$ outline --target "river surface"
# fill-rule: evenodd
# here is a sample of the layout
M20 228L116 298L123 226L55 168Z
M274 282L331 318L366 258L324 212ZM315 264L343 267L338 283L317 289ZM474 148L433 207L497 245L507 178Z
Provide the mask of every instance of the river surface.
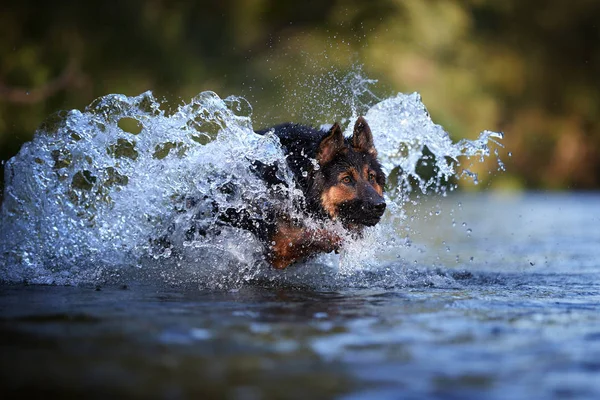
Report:
M346 288L341 280L328 288L320 285L253 280L231 290L198 289L197 285L165 285L132 280L109 285L62 286L7 284L0 286L0 381L3 398L30 395L40 397L133 398L320 399L600 399L600 195L534 193L525 195L459 195L420 201L419 211L433 216L413 220L412 246L398 245L394 261L392 248L383 267L365 272Z

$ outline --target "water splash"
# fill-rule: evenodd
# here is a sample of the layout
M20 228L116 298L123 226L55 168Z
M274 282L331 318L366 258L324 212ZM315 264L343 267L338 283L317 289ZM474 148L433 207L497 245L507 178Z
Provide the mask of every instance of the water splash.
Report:
M66 284L129 279L151 279L174 283L189 282L227 288L247 281L287 279L302 268L282 273L265 267L260 243L250 233L222 225L213 212L214 205L252 212L255 219L266 218L264 204L273 204L292 213L302 194L295 186L277 138L271 135L260 136L253 133L251 105L244 98L232 96L223 100L212 92L204 92L171 113L161 109L162 104L148 92L135 97L109 95L96 100L82 112L74 110L57 114L42 125L31 142L24 145L18 155L6 162L4 202L1 209L0 280ZM444 190L440 182L455 175L459 156L490 156L488 142L500 139L502 135L486 131L476 140L453 143L443 129L432 122L418 94L400 95L375 103L365 114L374 133L381 160L387 173L401 167L397 190L389 201L389 217L359 241L351 241L339 256L325 255L317 259L318 269L326 268L328 278L348 282L348 276L365 275L365 259L376 265L390 257L389 248L402 246L392 221L402 215L403 193L412 190L413 181L423 190L432 186L438 191ZM279 178L287 184L275 194L252 171L253 161L279 165ZM427 181L416 172L426 148L430 151L437 173ZM365 90L358 90L355 95L364 96Z
M477 139L472 141L464 139L454 143L447 132L440 126L433 123L418 93L407 95L401 93L396 96L379 102L368 110L366 117L373 131L377 133L377 145L385 150L380 153L380 159L385 170L389 173L398 167L402 172L398 177L398 189L412 191L415 185L423 192L433 187L436 192L444 192L447 187L442 184L456 175L456 167L462 157L477 157L481 160L490 155L489 142L501 146L499 142L503 137L502 133L487 131L482 132ZM435 172L430 178L425 178L418 173L419 166L428 163ZM466 169L460 174L477 181L477 175Z

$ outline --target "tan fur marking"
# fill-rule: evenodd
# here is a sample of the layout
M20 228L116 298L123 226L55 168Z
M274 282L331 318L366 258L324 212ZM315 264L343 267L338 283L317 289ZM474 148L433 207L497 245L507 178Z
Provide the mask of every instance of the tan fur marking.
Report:
M349 175L356 181L360 180L361 178L360 174L359 173L355 168L351 167L346 171L343 172L338 175L338 181L341 182L342 178Z
M346 201L353 200L356 196L356 191L351 187L347 186L343 184L337 184L324 192L321 197L321 201L324 208L332 219L336 219L338 212L338 205Z
M371 130L367 122L363 117L359 117L356 122L354 128L352 139L351 138L352 145L357 151L361 151L370 154L374 157L378 156L377 155L377 151L374 146L373 142L373 138Z
M381 196L383 196L383 189L379 184L375 183L374 185L373 183L373 186L376 192Z
M362 173L364 179L371 184L371 185L380 196L383 196L383 188L376 182L369 182L369 173L371 173L375 174L375 172L371 170L370 169L368 165L364 165Z
M316 158L319 164L323 165L328 162L332 160L338 152L345 150L344 140L344 136L338 123L336 122L332 127L329 132L328 136L324 138L320 144L318 149Z
M363 168L362 173L362 177L366 180L368 181L369 172L370 170L369 165L364 165Z
M280 225L275 235L272 239L274 243L271 248L273 256L271 261L274 267L278 269L282 269L288 266L294 259L292 252L293 243L297 242L302 237L302 230L299 228L284 225Z
M339 249L342 239L335 233L322 229L311 230L304 227L296 226L290 224L286 222L281 222L278 226L275 235L271 238L272 242L271 249L270 260L273 266L278 269L282 269L297 261L319 252L330 252Z

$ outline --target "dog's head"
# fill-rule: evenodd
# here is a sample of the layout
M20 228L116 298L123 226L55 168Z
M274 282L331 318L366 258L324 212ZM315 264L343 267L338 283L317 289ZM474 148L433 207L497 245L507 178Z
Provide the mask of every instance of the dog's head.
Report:
M350 139L345 139L339 125L335 123L327 135L322 139L318 147L316 158L319 165L320 195L320 204L331 219L339 219L346 227L359 228L377 224L385 211L386 205L383 195L386 178L377 159L377 152L374 146L372 133L365 119L360 116L355 123L353 135Z

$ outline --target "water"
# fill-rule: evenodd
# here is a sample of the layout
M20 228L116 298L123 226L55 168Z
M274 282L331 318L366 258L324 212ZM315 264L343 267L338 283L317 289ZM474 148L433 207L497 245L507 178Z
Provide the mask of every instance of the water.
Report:
M363 287L316 290L310 287L256 282L234 290L199 290L195 287L143 285L128 281L126 286L78 287L29 285L3 286L0 292L1 377L4 394L73 395L165 398L212 397L241 399L272 398L412 399L431 398L492 399L591 399L600 397L600 268L598 264L600 257L600 194L531 194L514 197L475 195L450 196L421 206L443 211L420 225L421 232L409 249L398 247L404 262L391 262L377 272L363 275ZM474 231L469 237L461 222L465 222Z
M280 279L266 264L260 244L248 232L221 225L214 208L247 211L257 221L266 218L269 208L294 216L303 194L295 185L277 137L271 134L262 136L254 133L252 123L252 107L244 98L232 96L224 99L212 92L205 92L170 112L148 92L135 97L110 95L97 99L83 111L74 110L57 114L44 123L31 142L24 145L19 154L6 163L4 200L0 214L0 279L5 281L50 284L75 284L142 279L167 283L187 283L215 287L234 287L261 276ZM361 107L375 134L379 157L391 183L386 221L357 242L349 237L340 257L324 256L316 261L320 266L338 266L341 274L332 280L345 279L344 272L380 264L374 257L396 244L396 231L402 224L407 193L433 191L444 195L456 186L449 182L455 175L476 176L459 164L463 159L479 161L491 155L490 146L499 147L502 134L484 130L475 141L461 140L455 144L443 129L431 120L418 94L409 95L400 94L383 100L374 99L371 106L351 106L349 112L356 115ZM278 166L278 177L283 183L278 191L270 190L253 171L255 161ZM370 85L373 81L352 77L357 85ZM355 117L347 121L346 133L350 135ZM312 222L300 214L307 227ZM359 96L365 91L356 89L354 95Z
M241 209L253 208L257 219L263 218L260 206L268 203L294 214L293 204L303 195L295 188L276 137L254 135L251 105L239 96L222 99L208 91L170 112L148 92L136 97L112 95L97 100L84 111L75 110L52 117L6 166L6 185L0 223L0 330L2 353L0 372L3 393L10 395L177 398L210 397L241 399L284 398L455 398L466 399L597 398L600 394L596 376L600 368L599 280L600 196L596 194L531 194L512 197L454 194L455 179L478 179L465 167L494 155L503 135L485 131L476 140L453 142L445 131L431 120L417 93L359 102L370 81L354 76L350 80L359 86L349 94L346 124L364 114L372 128L382 164L391 177L387 212L382 222L359 240L348 240L339 255L325 255L283 271L274 271L265 263L259 242L247 232L220 226L210 211L211 204ZM284 195L274 195L250 170L254 160L279 165Z

